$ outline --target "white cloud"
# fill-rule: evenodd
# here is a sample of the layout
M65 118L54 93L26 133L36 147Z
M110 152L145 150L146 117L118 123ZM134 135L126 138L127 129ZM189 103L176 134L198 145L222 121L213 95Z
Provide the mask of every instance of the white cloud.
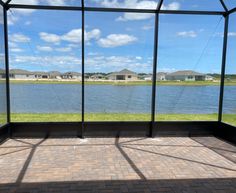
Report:
M153 28L153 26L149 25L145 25L141 28L144 30L149 30Z
M125 5L123 7L138 9L156 9L157 5L157 2L153 1L139 1L133 0L129 1L127 0L125 1ZM121 21L136 20L143 20L151 18L155 14L143 13L124 13L124 15L117 18L117 21Z
M39 4L39 0L12 0L11 3L14 4L24 4L33 5L37 5ZM16 13L22 15L28 15L34 12L36 10L32 9L14 9L14 13Z
M23 52L23 49L19 48L10 48L10 52Z
M11 3L16 4L26 4L33 5L37 5L41 2L45 4L52 5L58 5L56 6L66 5L66 0L12 0Z
M193 38L197 37L197 33L195 31L191 30L192 31L185 31L179 32L178 31L177 36L184 37L188 37Z
M114 71L118 71L124 68L128 68L137 72L152 72L152 60L146 60L144 63L141 56L112 56L114 55L108 56L101 55L98 53L90 53L85 57L85 61L87 68L88 66L88 71L105 71L109 72ZM32 66L36 66L46 70L49 69L55 69L61 71L78 70L81 63L81 58L79 57L67 55L53 56L40 56L18 55L12 54L10 58L10 66L16 68L21 68L21 66L32 68ZM106 65L109 64L109 68L108 65Z
M17 43L13 42L9 41L11 42L8 42L8 44L10 52L23 52L24 50L23 49L18 47Z
M42 51L49 52L54 51L52 50L54 49L49 46L37 46L37 50Z
M11 3L14 4L27 4L32 5L36 5L40 2L37 0L12 0Z
M46 42L57 44L59 44L61 40L69 42L74 43L81 43L82 39L82 31L79 27L78 29L73 29L67 33L62 35L53 34L44 32L40 32L39 35L42 40ZM97 39L99 38L101 33L99 29L94 29L88 32L85 31L85 41L89 41L92 39ZM72 47L75 47L73 43L73 45Z
M141 56L137 56L135 57L137 60L141 60L143 58Z
M15 48L19 46L14 42L9 41L8 44L8 46L11 48Z
M10 35L10 40L13 42L18 42L23 43L30 42L30 38L22 34L18 33Z
M56 6L54 5L59 6L66 5L66 1L64 0L47 0L47 2L49 5L53 5Z
M16 4L24 4L33 5L37 5L41 3L43 3L45 5L54 5L58 6L67 5L65 4L69 2L65 0L12 0L11 3ZM10 25L14 25L21 17L23 15L29 15L36 11L37 10L31 9L14 9L14 11L10 10L10 15L8 20L8 24ZM27 25L29 24L24 24Z
M72 51L72 48L70 47L63 47L59 48L54 49L59 52L68 52Z
M82 40L82 30L80 29L74 29L69 32L65 34L61 37L62 40L74 43L80 43ZM85 31L85 41L90 41L92 39L97 39L99 38L101 33L99 29L94 29L88 32Z
M236 36L236 32L228 32L228 36L235 37Z
M31 21L27 21L23 24L26 25L31 25Z
M42 40L46 42L57 44L59 44L61 39L59 35L47 33L45 32L40 32L39 35Z
M158 2L153 0L124 0L123 2L116 0L93 0L97 3L104 7L124 8L141 9L155 9L157 8ZM124 14L116 19L118 21L141 20L143 20L151 18L154 14L144 13L124 13ZM180 9L180 4L177 2L172 2L172 3L165 5L163 3L162 9L169 10L176 10Z
M10 65L15 67L18 68L22 65L31 67L32 69L32 66L39 66L43 69L53 68L59 70L65 70L74 69L78 69L78 65L82 64L81 63L81 59L73 56L47 56L45 57L41 56L37 56L19 55L12 55L10 58Z
M92 31L86 32L85 30L85 40L88 41L92 39L98 39L100 37L101 33L102 32L98 29L93 29Z
M118 71L124 69L122 68L127 68L133 70L137 72L148 72L152 70L152 61L141 62L140 60L140 56L107 56L96 54L93 55L89 54L89 55L85 57L85 61L87 68L88 66L88 71L104 71L111 72L111 68L113 72L114 71ZM109 64L109 67L106 65Z
M109 35L105 38L103 38L99 39L98 44L99 46L108 48L109 47L114 47L126 45L131 43L137 41L137 38L133 36L125 34L111 34Z
M163 10L179 10L180 8L180 4L177 2L173 2L169 4L165 5L164 3L161 8Z
M80 43L82 40L82 30L80 29L74 29L70 31L61 37L62 40L71 42L76 43Z
M151 18L153 15L154 17L154 14L144 13L124 13L124 14L123 16L119 16L116 20L117 21L122 21L137 20L143 20Z
M30 15L32 13L36 11L32 9L15 9L14 12L21 15Z

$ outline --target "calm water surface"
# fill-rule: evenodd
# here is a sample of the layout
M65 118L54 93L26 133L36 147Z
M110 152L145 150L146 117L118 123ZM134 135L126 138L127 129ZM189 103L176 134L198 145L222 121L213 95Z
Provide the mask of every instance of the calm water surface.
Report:
M11 84L11 111L17 113L81 113L81 89L80 85L72 84ZM85 88L85 109L86 113L96 112L119 113L150 113L151 105L151 86L124 86L102 85L87 85ZM159 86L157 89L157 104L156 109L158 113L218 113L219 90L219 86ZM226 86L225 90L224 113L236 113L236 86Z

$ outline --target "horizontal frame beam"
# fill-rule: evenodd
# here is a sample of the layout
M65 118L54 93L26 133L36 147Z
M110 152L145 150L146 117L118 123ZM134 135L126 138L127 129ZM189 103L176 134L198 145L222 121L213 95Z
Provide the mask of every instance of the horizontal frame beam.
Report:
M236 12L236 7L228 11L228 14L232 14L232 13Z
M0 5L3 7L5 7L5 3L1 0L0 1Z
M51 123L41 122L43 123L23 122L14 122L10 124L12 131L12 137L28 137L47 136L52 137L75 136L79 136L82 134L83 124L82 122L71 122ZM102 136L116 136L116 134L122 132L120 133L131 137L140 136L148 136L150 127L152 123L151 121L145 121L141 122L139 121L121 122L117 121L115 122L85 122L84 126L86 129L84 135L97 137ZM166 136L170 135L179 136L207 135L212 135L215 129L217 129L219 125L219 121L156 121L154 124L153 133L153 137L158 136Z
M104 12L119 12L138 13L156 13L158 12L162 14L185 14L204 15L225 15L226 12L218 11L201 11L173 10L160 10L160 11L153 9L139 9L119 8L109 8L89 7L84 7L84 11ZM30 5L12 4L8 4L7 6L8 8L23 9L33 9L52 10L75 10L73 11L80 10L81 12L82 8L83 7L73 6L57 6L37 5Z

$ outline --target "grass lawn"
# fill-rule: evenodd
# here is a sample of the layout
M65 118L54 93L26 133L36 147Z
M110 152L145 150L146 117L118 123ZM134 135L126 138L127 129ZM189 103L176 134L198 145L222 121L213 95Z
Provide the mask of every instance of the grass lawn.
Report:
M81 115L79 114L14 114L14 112L11 116L11 120L14 122L55 122L66 121L81 121ZM150 121L150 118L151 120L150 114L130 114L110 113L93 113L89 114L85 114L85 120L88 121ZM156 120L161 121L173 121L177 120L182 121L216 121L217 119L217 114L158 114L160 115L156 115ZM223 117L224 122L231 123L229 124L236 125L236 114L225 114Z
M169 86L173 85L194 86L206 86L210 85L215 86L219 86L220 84L220 82L204 81L157 81L157 85L165 85ZM85 85L108 85L127 86L152 85L152 82L150 81L135 81L121 82L107 81L101 82L103 81L87 81L86 80ZM10 80L10 83L13 84L81 84L81 81L61 81L51 80L53 81L45 80ZM225 85L230 86L236 86L236 80L234 81L227 81L226 80Z

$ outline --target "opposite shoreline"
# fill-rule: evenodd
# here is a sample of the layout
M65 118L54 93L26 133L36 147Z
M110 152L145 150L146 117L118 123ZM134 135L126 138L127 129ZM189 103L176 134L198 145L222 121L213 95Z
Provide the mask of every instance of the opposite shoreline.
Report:
M220 85L220 81L157 81L156 83L157 85L176 86L174 85L181 86L218 86ZM143 86L147 85L151 86L152 85L152 81L85 81L85 85L104 85L131 86ZM72 80L68 81L56 80L10 80L10 83L13 84L82 84L82 82L80 81ZM236 86L236 80L234 81L226 81L225 84L227 86Z

